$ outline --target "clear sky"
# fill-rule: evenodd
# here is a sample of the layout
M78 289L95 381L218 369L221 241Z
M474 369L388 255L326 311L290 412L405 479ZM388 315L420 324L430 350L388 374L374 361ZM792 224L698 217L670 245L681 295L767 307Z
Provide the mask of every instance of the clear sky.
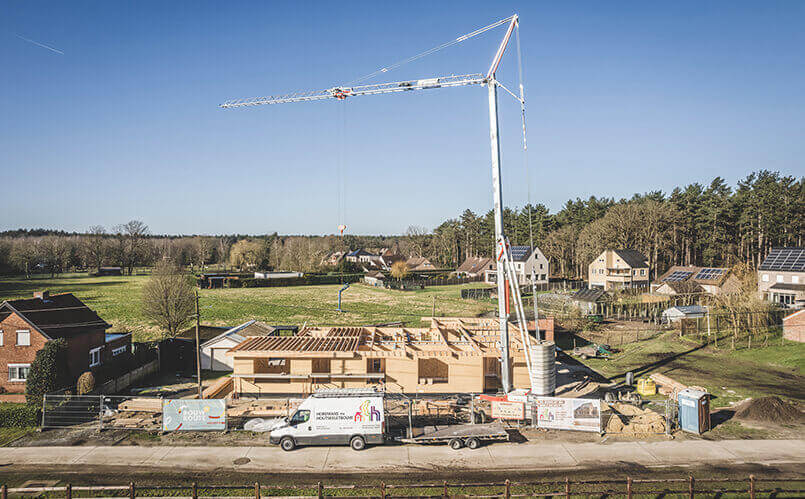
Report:
M155 233L334 233L342 220L354 234L396 234L413 224L430 228L468 208L483 213L492 207L486 90L478 86L330 101L226 110L216 106L227 99L327 88L349 81L516 12L520 15L528 118L531 199L557 211L569 197L620 196L724 177L731 183L761 168L805 175L805 1L552 2L301 2L104 2L16 1L0 5L0 166L2 193L1 229L43 227L82 231L95 224L110 226L133 219L145 221ZM500 28L371 81L375 82L485 71L504 31ZM521 207L528 198L517 101L500 93L505 204ZM513 89L517 86L516 51L508 52L498 76Z

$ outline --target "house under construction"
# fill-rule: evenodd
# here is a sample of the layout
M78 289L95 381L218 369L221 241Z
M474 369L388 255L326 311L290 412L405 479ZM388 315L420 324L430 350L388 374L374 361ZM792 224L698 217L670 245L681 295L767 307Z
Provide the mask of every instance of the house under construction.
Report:
M233 396L238 397L257 397L275 394L306 394L320 388L351 388L381 385L389 392L416 393L449 393L494 391L501 387L500 374L499 322L496 318L422 318L430 326L421 328L391 327L325 327L305 328L296 335L283 337L275 336L249 337L228 352L233 358ZM516 388L528 388L530 384L524 349L517 326L510 323L511 378ZM553 335L553 319L540 319L539 326L543 334Z

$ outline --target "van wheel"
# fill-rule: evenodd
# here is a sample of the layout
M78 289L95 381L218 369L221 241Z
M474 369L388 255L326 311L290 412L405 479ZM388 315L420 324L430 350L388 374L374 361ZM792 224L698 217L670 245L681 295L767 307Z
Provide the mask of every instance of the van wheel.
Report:
M480 440L477 438L472 437L468 439L466 444L469 449L476 449L481 446L480 445Z
M454 450L458 450L462 448L464 444L463 443L460 438L455 438L450 440L448 446L449 444L450 448Z
M291 451L295 449L296 447L295 441L290 437L284 437L280 442L280 444L281 448L285 451Z
M356 451L360 451L364 449L366 447L366 443L363 437L359 436L356 436L351 439L350 444L351 448Z

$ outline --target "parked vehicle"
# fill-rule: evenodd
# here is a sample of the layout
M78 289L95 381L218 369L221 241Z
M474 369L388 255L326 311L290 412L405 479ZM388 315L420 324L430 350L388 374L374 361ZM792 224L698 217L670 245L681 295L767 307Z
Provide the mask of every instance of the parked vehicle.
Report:
M369 444L383 444L385 440L385 419L384 392L372 389L333 389L318 391L306 399L291 417L286 419L286 423L271 431L269 435L270 444L279 444L284 451L290 451L301 445L348 445L355 450L362 450Z
M583 347L577 347L573 349L572 354L575 356L579 356L585 360L589 358L608 358L613 354L613 350L609 345L603 344L591 344Z

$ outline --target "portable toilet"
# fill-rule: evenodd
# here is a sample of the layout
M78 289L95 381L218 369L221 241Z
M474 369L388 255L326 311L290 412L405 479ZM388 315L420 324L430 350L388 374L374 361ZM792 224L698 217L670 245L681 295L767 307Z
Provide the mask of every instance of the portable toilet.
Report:
M679 423L682 430L692 433L699 434L709 431L710 427L709 393L702 391L688 388L678 392Z

